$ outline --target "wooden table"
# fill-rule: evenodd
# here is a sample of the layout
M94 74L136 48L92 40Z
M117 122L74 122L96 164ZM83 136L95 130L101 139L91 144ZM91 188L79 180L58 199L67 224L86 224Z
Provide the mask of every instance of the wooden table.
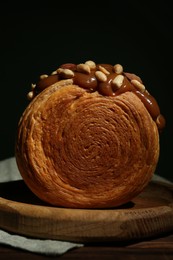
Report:
M127 233L128 234L139 234L140 229L141 230L147 231L140 234L138 240L134 241L131 236L126 236L126 240L108 240L111 242L98 242L98 240L85 243L84 247L72 249L60 256L49 257L45 255L37 254L3 245L0 245L0 260L7 259L33 259L76 259L74 260L83 259L99 260L103 259L107 260L112 259L123 259L133 260L137 259L144 260L173 260L173 185L169 186L157 183L151 183L146 190L133 200L134 204L129 208L115 210L114 215L125 212L119 219L119 224L128 222L123 218L128 212L128 216L133 216L134 211L140 228L137 233L134 232L133 228L134 222L132 217L130 220L130 225L123 225L123 227L130 228L131 232ZM56 228L60 220L57 213L58 221L57 223L56 218L52 218L55 209L61 216L66 216L66 214L64 215L64 210L50 208L38 205L36 198L33 199L33 194L26 189L23 182L19 181L14 183L2 183L0 186L0 204L1 208L0 217L1 228L5 227L14 232L18 232L25 235L29 235L29 230L31 230L31 235L34 234L34 230L25 228L31 223L30 218L31 213L37 224L33 226L37 230L39 235L40 226L37 220L41 220L37 216L43 216L50 221L43 222L41 226L42 233L46 224L53 223ZM92 220L96 213L85 211L85 217L91 214L92 218L87 219L87 224L89 220L93 226L94 224L94 229L88 229L87 225L83 225L84 230L87 235L93 236L92 230L101 230L102 222L93 224ZM115 231L115 235L119 235L116 232L116 225L112 226L114 221L110 226L108 220L113 221L111 217L107 219L108 213L107 213L104 227L108 227L108 235L111 234L111 230ZM143 212L143 208L146 209L148 220L144 222L143 219L143 215L136 213ZM154 236L150 236L146 239L144 235L153 229ZM59 234L47 234L46 231L42 234L53 235L57 235L57 240ZM79 231L78 229L78 225L75 224L75 232ZM120 233L121 234L125 234L125 228ZM64 229L60 228L58 231L66 230L64 226ZM76 237L80 239L80 232ZM73 216L73 212L71 212L69 216ZM35 209L35 211L30 210L30 208ZM158 214L153 214L153 210ZM18 190L20 190L19 197L18 194ZM80 221L81 226L84 223ZM114 242L116 241L125 241L123 242ZM42 214L39 215L40 209ZM21 198L20 194L24 194ZM109 214L113 211L109 210ZM83 222L86 218L82 218ZM18 219L18 221L14 223L13 222ZM69 225L73 225L71 221ZM142 223L145 223L144 227ZM71 228L71 234L73 230ZM154 225L150 223L155 223Z
M23 259L27 260L27 259L31 260L38 259L72 259L76 260L81 259L83 260L88 259L92 260L97 259L101 260L102 259L108 260L113 259L123 259L134 260L138 259L143 260L173 260L173 233L165 235L161 237L154 238L149 240L127 243L119 243L88 244L81 248L73 249L69 251L63 255L59 256L51 257L46 256L17 249L12 248L7 246L0 245L0 260L7 259Z

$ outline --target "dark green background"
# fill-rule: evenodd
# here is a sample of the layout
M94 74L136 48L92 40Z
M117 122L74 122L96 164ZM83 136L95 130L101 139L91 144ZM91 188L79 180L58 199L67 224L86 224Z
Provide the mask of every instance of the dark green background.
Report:
M60 64L69 62L76 63L84 62L89 59L93 60L97 63L121 63L125 71L132 72L140 76L149 91L157 100L162 113L165 117L167 122L166 127L160 137L160 157L156 173L173 181L172 151L173 143L172 131L173 129L172 118L172 48L173 38L171 1L107 1L103 2L97 1L79 1L77 4L70 1L43 2L35 6L24 1L23 5L16 2L6 3L0 10L0 31L1 35L0 42L0 80L1 88L0 95L1 99L0 106L0 160L14 156L14 151L15 137L18 121L28 102L25 96L30 89L30 84L35 82L40 74L49 73L56 69Z

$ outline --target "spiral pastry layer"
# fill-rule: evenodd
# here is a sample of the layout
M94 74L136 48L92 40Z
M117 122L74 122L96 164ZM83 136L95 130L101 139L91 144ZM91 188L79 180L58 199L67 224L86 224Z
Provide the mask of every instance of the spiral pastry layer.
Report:
M62 79L52 83L41 91L33 98L21 117L18 128L15 154L18 167L21 174L28 187L41 199L53 205L58 206L74 208L106 208L115 207L128 202L140 193L146 186L151 179L156 168L159 156L159 135L158 126L155 120L158 115L154 119L139 95L133 91L124 91L118 95L105 95L96 89L91 91L86 88L82 88L71 79Z

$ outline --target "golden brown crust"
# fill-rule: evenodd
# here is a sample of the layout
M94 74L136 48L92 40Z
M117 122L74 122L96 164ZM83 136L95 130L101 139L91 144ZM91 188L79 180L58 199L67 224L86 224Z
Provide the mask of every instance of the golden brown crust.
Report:
M97 92L89 93L85 89L73 84L71 80L62 80L45 89L37 96L33 99L23 114L19 123L18 134L16 142L16 160L23 179L33 192L43 200L53 205L76 208L102 208L118 206L129 201L143 190L150 180L155 170L159 156L159 136L157 127L151 116L138 96L131 92L126 92L116 97L104 96Z

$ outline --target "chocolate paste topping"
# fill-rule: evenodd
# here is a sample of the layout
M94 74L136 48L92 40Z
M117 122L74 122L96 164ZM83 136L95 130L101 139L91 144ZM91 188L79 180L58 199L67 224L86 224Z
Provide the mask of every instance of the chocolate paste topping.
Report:
M102 95L115 97L125 92L130 91L134 93L138 96L145 106L153 119L156 123L159 131L161 131L165 126L165 119L161 113L160 114L160 109L156 100L146 89L142 82L141 78L134 74L125 72L120 64L113 65L107 64L96 64L92 61L87 61L86 63L75 65L77 64L67 63L62 65L54 72L50 75L44 75L40 76L40 79L37 84L35 84L32 90L32 95L29 96L33 98L44 89L60 80L69 79L69 78L73 79L73 83L85 89L90 92L98 91Z

